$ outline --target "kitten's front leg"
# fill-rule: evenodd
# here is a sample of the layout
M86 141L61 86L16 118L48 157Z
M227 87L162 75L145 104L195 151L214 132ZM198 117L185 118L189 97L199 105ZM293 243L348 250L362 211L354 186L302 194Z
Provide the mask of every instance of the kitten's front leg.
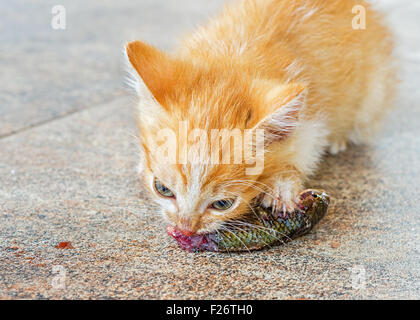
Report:
M290 212L294 211L297 207L298 197L303 188L303 178L298 175L290 175L286 176L282 175L279 175L273 179L270 184L267 184L272 188L262 197L261 205L266 208L273 208L273 211L278 212Z

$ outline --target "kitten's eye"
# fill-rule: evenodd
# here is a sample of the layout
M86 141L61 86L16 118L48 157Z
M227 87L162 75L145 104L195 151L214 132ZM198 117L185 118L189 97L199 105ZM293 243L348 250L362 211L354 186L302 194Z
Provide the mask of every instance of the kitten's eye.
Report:
M211 207L217 210L226 210L230 208L233 205L234 201L233 199L223 199L225 200L220 200L216 201L211 204Z
M170 198L174 197L174 193L168 188L159 182L159 180L155 179L154 184L154 186L157 192L163 196L169 198Z

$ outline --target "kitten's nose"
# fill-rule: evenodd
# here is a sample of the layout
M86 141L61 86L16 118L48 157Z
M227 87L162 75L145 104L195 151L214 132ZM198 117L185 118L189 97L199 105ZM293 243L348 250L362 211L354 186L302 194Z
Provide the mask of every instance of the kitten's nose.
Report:
M197 219L194 218L196 217L180 217L178 221L176 221L176 228L178 232L187 237L189 237L195 235L197 230L196 226L197 224Z

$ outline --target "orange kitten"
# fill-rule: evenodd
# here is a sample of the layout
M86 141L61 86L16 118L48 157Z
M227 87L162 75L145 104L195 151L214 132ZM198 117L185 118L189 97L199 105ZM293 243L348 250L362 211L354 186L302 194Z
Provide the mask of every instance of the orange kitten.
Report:
M143 178L146 186L161 207L164 217L186 235L215 231L248 212L251 201L259 196L264 206L280 210L291 210L307 176L313 172L325 150L336 153L345 149L348 142L363 143L371 138L385 112L390 107L394 83L394 71L392 67L392 42L388 29L381 23L381 18L365 1L341 0L245 0L225 9L223 14L186 39L183 45L174 54L167 54L137 40L126 45L127 56L137 75L136 89L140 97L138 123L141 133ZM248 130L253 133L264 129L264 146L262 170L248 171L251 163L213 163L209 152L198 155L197 149L192 146L197 140L190 138L195 129L201 129L209 135L212 129ZM159 149L162 132L177 139L177 143L169 143L169 157L174 157L174 163L163 163ZM362 5L366 10L366 30L353 29L354 5ZM243 152L225 141L217 156L231 152ZM203 141L207 146L212 142L210 138ZM254 136L253 149L257 152Z

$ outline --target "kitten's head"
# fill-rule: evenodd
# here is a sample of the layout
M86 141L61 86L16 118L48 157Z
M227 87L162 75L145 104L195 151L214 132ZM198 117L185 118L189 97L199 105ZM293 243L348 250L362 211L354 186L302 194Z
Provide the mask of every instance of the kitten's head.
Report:
M297 124L299 110L304 98L304 86L295 84L284 84L258 78L237 70L229 61L213 61L201 62L172 57L147 44L135 40L126 46L127 57L135 71L135 88L139 95L138 120L142 150L141 175L147 188L162 210L163 215L169 223L187 235L216 231L231 220L236 220L251 210L251 201L261 193L269 191L264 183L276 170L280 170L281 163L273 160L279 156L272 151L272 145L285 142ZM258 138L258 132L264 132L263 141Z

